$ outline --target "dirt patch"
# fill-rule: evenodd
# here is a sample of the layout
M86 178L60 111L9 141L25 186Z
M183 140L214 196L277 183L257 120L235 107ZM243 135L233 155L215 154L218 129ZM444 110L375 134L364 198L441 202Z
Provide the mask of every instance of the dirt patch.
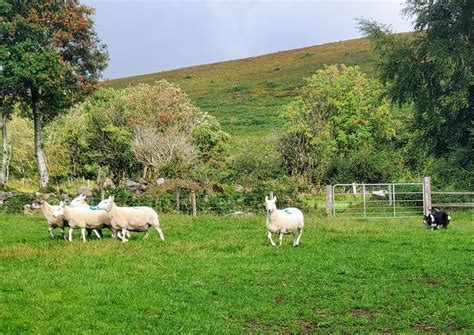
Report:
M274 304L279 305L285 304L283 303L285 302L284 299L282 297L278 297L274 300Z
M364 309L355 309L351 311L352 316L359 317L370 318L374 316L374 314L372 311Z
M427 278L423 280L423 283L427 285L431 285L434 286L439 284L439 282L435 279L431 278Z
M411 330L417 332L421 332L436 333L440 333L440 331L437 327L428 325L424 323L416 323L415 325L411 327Z
M321 317L328 319L331 319L332 317L333 316L329 313L328 313L322 309L318 307L317 307L313 309L314 314Z
M301 334L305 334L305 335L313 333L314 329L318 327L317 326L314 322L310 321L305 321L300 324L301 332Z

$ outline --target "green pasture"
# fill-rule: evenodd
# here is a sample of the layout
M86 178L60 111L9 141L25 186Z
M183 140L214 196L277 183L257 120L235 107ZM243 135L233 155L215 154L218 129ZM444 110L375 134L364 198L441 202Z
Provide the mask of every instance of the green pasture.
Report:
M223 216L201 216L194 218L178 215L163 215L161 219L166 240L161 242L154 230L147 241L137 233L127 245L109 238L80 242L78 233L72 243L49 239L44 218L40 216L27 217L1 214L0 220L1 290L0 330L4 334L33 334L64 333L71 334L154 333L165 334L188 333L206 334L267 333L408 333L453 332L472 333L474 329L474 225L472 213L450 213L454 219L448 230L431 231L424 228L420 220L373 220L329 219L308 215L300 247L291 247L291 237L285 237L283 247L271 248L267 242L263 216L247 218L234 218Z

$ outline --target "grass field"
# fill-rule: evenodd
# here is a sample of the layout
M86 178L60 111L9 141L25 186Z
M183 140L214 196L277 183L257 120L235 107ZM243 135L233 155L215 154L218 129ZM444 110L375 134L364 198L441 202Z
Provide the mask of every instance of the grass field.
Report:
M89 333L188 333L211 334L240 333L387 333L474 332L474 224L472 214L452 213L453 221L448 230L432 231L423 228L419 220L353 220L326 219L308 214L300 248L290 247L290 237L285 238L283 247L272 248L267 244L263 216L245 219L204 215L194 219L186 216L164 215L161 223L167 240L160 242L155 231L147 241L138 234L127 245L111 239L69 242L48 239L45 222L42 217L0 216L1 294L0 332L4 334L33 333L37 334L58 333L78 334Z

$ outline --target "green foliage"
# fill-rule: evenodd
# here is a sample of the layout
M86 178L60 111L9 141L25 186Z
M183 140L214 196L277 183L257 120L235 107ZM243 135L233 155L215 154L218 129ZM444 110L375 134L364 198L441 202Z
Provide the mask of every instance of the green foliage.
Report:
M195 142L195 148L199 151L201 160L205 163L216 164L222 163L227 155L228 143L230 136L222 130L220 125L216 118L207 113L200 113L196 119L196 124L192 136Z
M4 202L0 207L0 211L7 213L13 213L18 214L23 212L25 203L26 204L30 204L34 201L35 197L30 194L20 193L14 196L7 199Z
M131 146L136 130L142 127L155 127L158 135L166 129L171 128L178 132L187 131L193 138L195 148L200 156L201 163L220 167L226 156L226 146L230 135L222 131L217 120L208 114L200 111L178 87L161 80L154 85L140 85L123 90L101 89L81 104L75 106L68 115L59 118L48 128L46 144L48 156L54 158L53 171L59 177L73 176L78 177L95 178L99 167L107 170L117 183L124 176L133 177L140 173L141 167L135 156ZM179 171L181 162L174 160L162 168L172 171ZM166 177L180 177L167 175L164 170Z
M28 105L36 94L41 105L43 121L51 120L59 112L93 88L106 65L107 57L105 46L101 44L93 29L93 22L91 18L93 11L90 7L79 4L75 1L64 1L60 2L50 1L30 1L8 0L1 3L0 10L2 21L0 32L2 43L0 47L0 52L2 56L2 71L0 71L0 83L8 82L16 95L21 96L23 102Z
M361 29L372 41L379 56L378 63L381 78L387 85L391 98L401 104L409 102L414 104L414 117L411 126L415 134L415 145L423 148L427 155L441 161L456 161L463 164L458 167L459 173L445 174L448 182L460 182L464 172L472 166L472 161L452 158L462 155L473 156L474 144L471 134L474 126L474 87L473 18L474 2L465 0L427 2L411 0L405 4L405 14L414 18L415 32L408 37L394 34L386 27L370 20L360 20ZM466 185L474 183L471 178Z
M391 116L390 106L382 97L383 91L379 84L374 80L368 78L357 68L333 65L317 71L313 76L307 79L307 85L301 89L301 95L293 100L282 112L282 116L287 121L285 131L280 141L280 151L284 158L287 169L294 175L306 175L315 183L327 182L329 177L328 172L331 166L337 161L346 160L350 161L355 152L365 151L390 150L392 142L395 136L395 124Z
M369 183L387 182L396 179L397 175L403 171L403 166L397 165L394 155L384 151L378 151L370 150L366 148L361 149L353 152L347 157L341 156L335 158L328 169L326 178L329 184L344 183L351 183L355 181Z

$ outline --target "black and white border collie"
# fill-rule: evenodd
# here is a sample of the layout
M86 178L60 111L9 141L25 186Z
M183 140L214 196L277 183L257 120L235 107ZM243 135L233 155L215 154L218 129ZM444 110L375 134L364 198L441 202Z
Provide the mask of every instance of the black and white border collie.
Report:
M426 228L430 228L433 230L443 228L447 229L447 227L451 220L451 218L447 213L443 211L439 211L436 209L431 209L429 215L425 215L423 221L423 223L428 227Z

